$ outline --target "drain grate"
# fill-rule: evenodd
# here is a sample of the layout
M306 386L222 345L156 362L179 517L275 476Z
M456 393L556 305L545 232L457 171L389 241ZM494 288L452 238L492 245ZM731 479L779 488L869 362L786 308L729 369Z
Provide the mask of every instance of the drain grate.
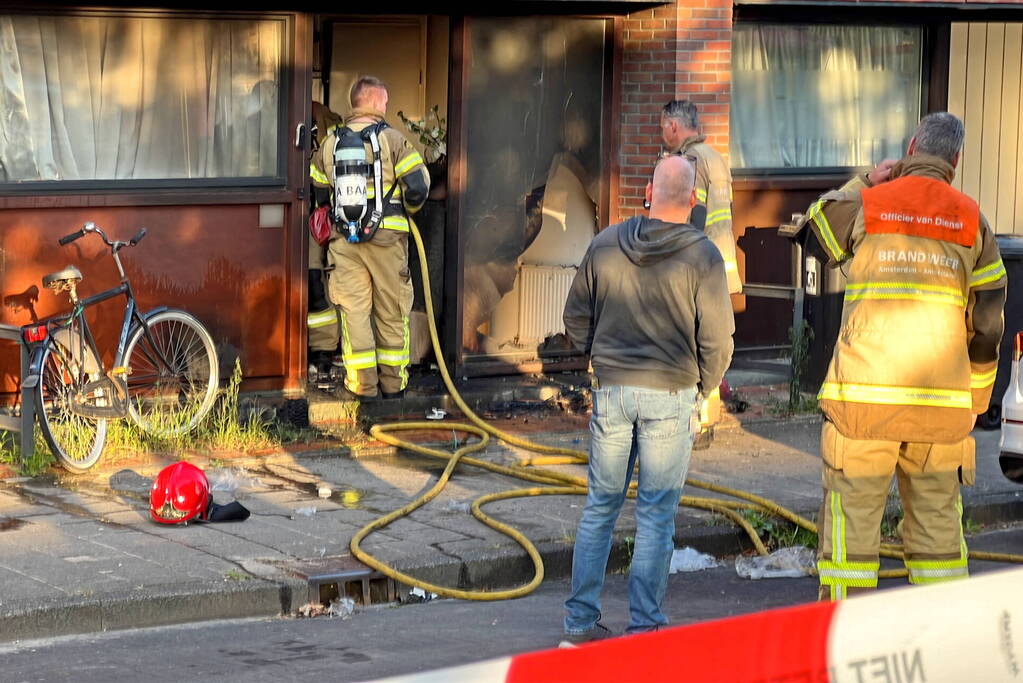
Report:
M310 602L318 603L326 606L338 598L345 597L352 599L357 605L366 606L376 604L384 604L397 601L398 592L395 582L388 577L366 566L350 556L339 556L306 563L296 568L296 572L308 582Z

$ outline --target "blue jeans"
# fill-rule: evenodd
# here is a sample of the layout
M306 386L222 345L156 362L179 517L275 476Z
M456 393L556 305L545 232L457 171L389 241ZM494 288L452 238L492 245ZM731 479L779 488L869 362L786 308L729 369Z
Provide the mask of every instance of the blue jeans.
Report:
M675 516L692 450L690 419L695 406L696 388L687 388L672 392L631 386L613 386L594 389L588 472L588 495L575 540L572 574L572 594L566 602L565 632L578 635L592 629L600 618L600 595L603 586L614 526L626 494L637 458L639 470L636 510L637 529L628 583L630 618L627 632L639 632L653 629L668 622L660 608L665 593L673 546Z

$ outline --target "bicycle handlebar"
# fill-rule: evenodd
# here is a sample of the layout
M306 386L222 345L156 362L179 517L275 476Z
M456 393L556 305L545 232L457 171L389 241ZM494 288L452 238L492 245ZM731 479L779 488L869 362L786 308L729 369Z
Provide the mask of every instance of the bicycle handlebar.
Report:
M74 233L69 234L59 239L59 245L64 246L75 241L85 235L86 230L82 229Z
M67 235L59 239L59 245L65 246L81 238L87 233L94 232L98 234L107 246L115 252L126 246L136 246L146 235L148 231L144 228L140 228L136 234L128 242L118 241L110 241L104 232L92 222L88 222L79 230L73 233Z

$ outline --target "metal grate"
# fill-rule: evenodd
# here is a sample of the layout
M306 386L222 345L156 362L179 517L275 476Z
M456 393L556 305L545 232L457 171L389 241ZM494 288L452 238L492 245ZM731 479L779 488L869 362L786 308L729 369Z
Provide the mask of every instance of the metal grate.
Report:
M350 556L339 556L306 563L296 569L296 573L308 581L309 601L326 605L341 597L351 598L358 605L384 604L397 601L397 587L393 580L376 571L369 568Z

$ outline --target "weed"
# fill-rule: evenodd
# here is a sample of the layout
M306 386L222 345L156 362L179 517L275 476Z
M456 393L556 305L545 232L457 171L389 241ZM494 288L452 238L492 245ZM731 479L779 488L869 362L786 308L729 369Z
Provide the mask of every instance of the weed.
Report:
M224 575L225 581L246 581L252 577L246 573L236 570L228 570Z
M757 510L745 510L740 513L752 526L770 550L793 546L803 546L811 548L817 548L817 535L790 522Z
M23 461L19 441L19 434L11 432L0 432L0 463L14 468L23 476L35 477L45 471L54 461L53 457L38 425L36 425L34 432L34 451L32 455L27 461Z
M965 535L973 535L979 533L983 530L984 526L981 524L968 517L964 517L962 521L963 525L963 531Z
M801 391L801 384L807 368L809 346L814 334L812 328L805 320L800 320L798 330L795 326L789 329L789 338L791 346L791 365L792 369L789 387L788 407L790 412L798 412L805 400Z

